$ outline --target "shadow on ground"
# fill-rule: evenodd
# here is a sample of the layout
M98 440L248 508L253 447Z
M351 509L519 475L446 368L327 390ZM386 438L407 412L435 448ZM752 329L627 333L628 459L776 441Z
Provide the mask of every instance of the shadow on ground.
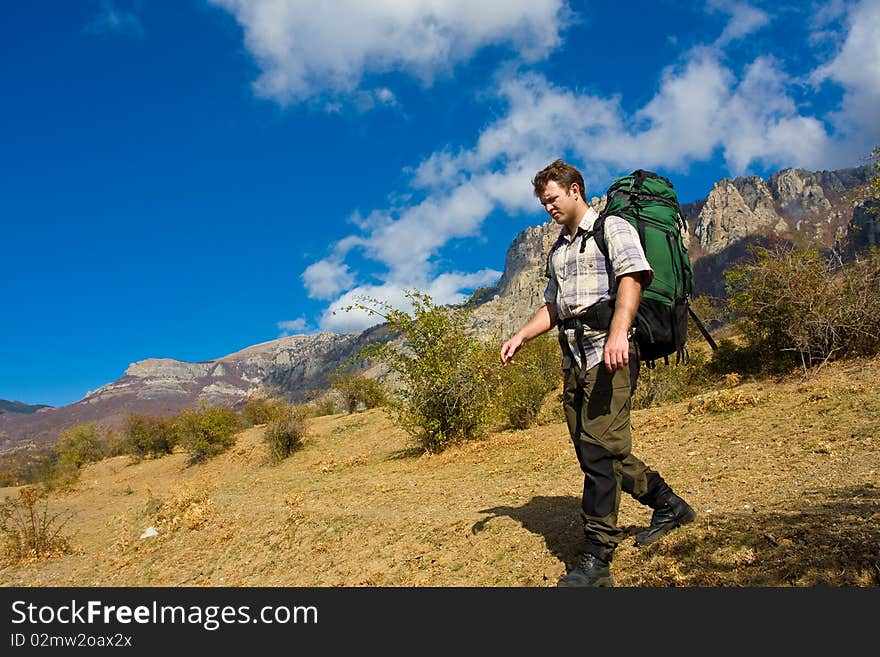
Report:
M519 522L523 527L532 533L543 537L549 551L562 562L569 564L573 562L582 546L580 514L580 499L572 496L536 496L520 507L502 506L481 510L487 517L474 524L471 529L472 533L479 533L492 519L504 516Z
M880 488L866 484L854 487L806 491L791 501L791 509L751 510L740 513L703 513L694 523L669 534L655 545L636 550L628 539L615 556L615 576L620 586L847 586L880 587ZM472 526L473 533L481 531L493 518L505 516L515 520L532 533L543 537L549 551L566 564L571 564L580 547L579 516L580 499L569 496L545 497L539 496L518 507L501 506L480 511L489 515ZM640 528L629 527L630 534Z

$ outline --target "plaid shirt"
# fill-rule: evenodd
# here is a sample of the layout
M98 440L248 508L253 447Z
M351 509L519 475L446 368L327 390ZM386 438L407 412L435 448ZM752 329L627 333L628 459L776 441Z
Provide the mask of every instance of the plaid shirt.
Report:
M646 286L653 274L640 243L637 231L625 220L613 215L608 216L605 223L605 236L609 258L603 256L594 239L589 238L581 251L584 236L592 227L599 214L592 208L588 208L573 239L565 226L554 244L547 265L548 283L544 293L544 302L556 304L559 321L583 314L589 306L601 301L615 298L619 279L622 275L647 271L650 276L642 284ZM584 369L591 369L603 360L607 331L593 330L585 326L583 344L586 361ZM577 366L582 365L574 329L566 329L565 333ZM572 367L570 356L563 350L563 368Z

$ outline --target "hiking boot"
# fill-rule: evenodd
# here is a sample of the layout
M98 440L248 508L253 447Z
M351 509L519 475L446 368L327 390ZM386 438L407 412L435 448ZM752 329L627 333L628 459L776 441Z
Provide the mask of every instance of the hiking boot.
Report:
M636 534L635 543L638 547L654 543L675 528L692 522L696 516L695 512L683 499L672 493L666 502L660 507L654 510L650 525L647 529Z
M582 553L574 568L564 576L558 579L557 587L613 587L614 583L608 563L589 553Z

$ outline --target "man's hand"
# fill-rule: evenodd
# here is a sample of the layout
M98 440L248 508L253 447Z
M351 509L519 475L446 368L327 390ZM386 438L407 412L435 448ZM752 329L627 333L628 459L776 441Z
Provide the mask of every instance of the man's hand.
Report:
M500 352L501 362L505 366L512 362L514 354L516 353L523 343L523 339L518 334L514 336L503 345Z
M641 296L641 289L642 271L631 274L626 274L620 277L614 312L604 350L604 361L607 371L612 372L627 367L629 360L628 332L636 315Z
M545 303L533 316L514 336L504 343L500 351L501 362L505 366L513 361L513 356L517 352L524 342L537 336L547 331L555 325L557 313L555 305L551 303Z
M621 335L609 335L606 341L604 349L604 360L607 371L612 372L627 367L629 360L629 343L625 332Z

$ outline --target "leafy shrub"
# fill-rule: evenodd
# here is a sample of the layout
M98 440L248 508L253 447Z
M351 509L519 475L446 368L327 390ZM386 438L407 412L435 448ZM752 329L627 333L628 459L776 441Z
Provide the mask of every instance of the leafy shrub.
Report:
M718 344L718 349L714 352L708 367L711 372L717 374L735 373L745 375L779 374L789 371L792 365L790 360L782 359L772 353L764 346L747 342L741 343L732 339L722 339Z
M69 512L50 512L46 495L31 487L19 489L19 499L7 498L0 507L0 527L4 540L3 551L4 561L17 562L25 560L35 560L63 553L69 549L68 539L62 535L63 528L73 515Z
M131 414L126 418L123 431L128 453L138 458L143 458L147 456L158 457L172 453L177 441L177 437L173 421L168 418L153 416Z
M256 425L267 424L276 417L283 407L284 403L275 399L267 398L265 399L251 399L245 405L242 411L242 415L245 421L251 425Z
M77 424L63 432L55 448L58 458L59 464L62 468L67 467L75 470L88 463L99 461L104 457L104 439L96 423Z
M730 305L741 331L747 338L749 348L766 357L768 369L800 364L804 369L844 356L872 356L880 351L880 270L880 251L874 249L855 261L844 263L835 258L822 256L816 250L791 247L781 247L773 249L754 249L754 260L726 271Z
M108 429L103 436L102 445L102 451L105 458L131 454L127 437L123 431L112 429Z
M178 442L188 453L190 464L199 463L225 451L235 444L237 431L240 427L240 417L231 409L224 406L207 406L203 404L199 409L186 409L179 414L173 423Z
M510 427L516 429L524 429L533 425L538 417L546 394L557 386L560 380L560 349L555 334L551 336L541 336L528 342L518 351L513 362L501 370L500 382L501 390L498 401L499 409L502 420Z
M35 483L40 481L41 473L48 468L47 464L54 464L57 460L57 454L49 447L34 448L28 447L0 454L0 487L12 487Z
M331 395L327 395L309 404L309 409L310 413L313 417L317 417L336 414L340 412L336 399Z
M714 386L720 379L720 375L710 368L710 361L707 355L707 350L701 346L690 349L688 362L668 365L660 362L652 369L643 365L641 370L637 387L633 397L633 408L636 409L677 402L702 392Z
M264 439L268 446L272 459L277 462L286 458L302 446L308 424L309 409L302 405L284 404L266 427L264 434Z
M350 372L340 372L333 376L331 382L332 388L336 390L341 394L348 412L353 413L359 410L362 405L364 409L374 408L382 405L385 400L385 394L379 382L363 375Z
M466 334L466 314L464 309L444 309L436 306L428 295L417 291L406 291L406 296L413 308L412 316L375 299L366 299L367 305L360 303L350 306L384 318L392 329L402 334L406 340L406 349L397 350L389 343L373 344L361 352L361 357L376 357L400 378L401 389L391 405L392 412L398 424L415 437L426 451L437 452L454 443L480 437L485 433L490 417L490 404L494 390L491 374L495 362L494 353Z

